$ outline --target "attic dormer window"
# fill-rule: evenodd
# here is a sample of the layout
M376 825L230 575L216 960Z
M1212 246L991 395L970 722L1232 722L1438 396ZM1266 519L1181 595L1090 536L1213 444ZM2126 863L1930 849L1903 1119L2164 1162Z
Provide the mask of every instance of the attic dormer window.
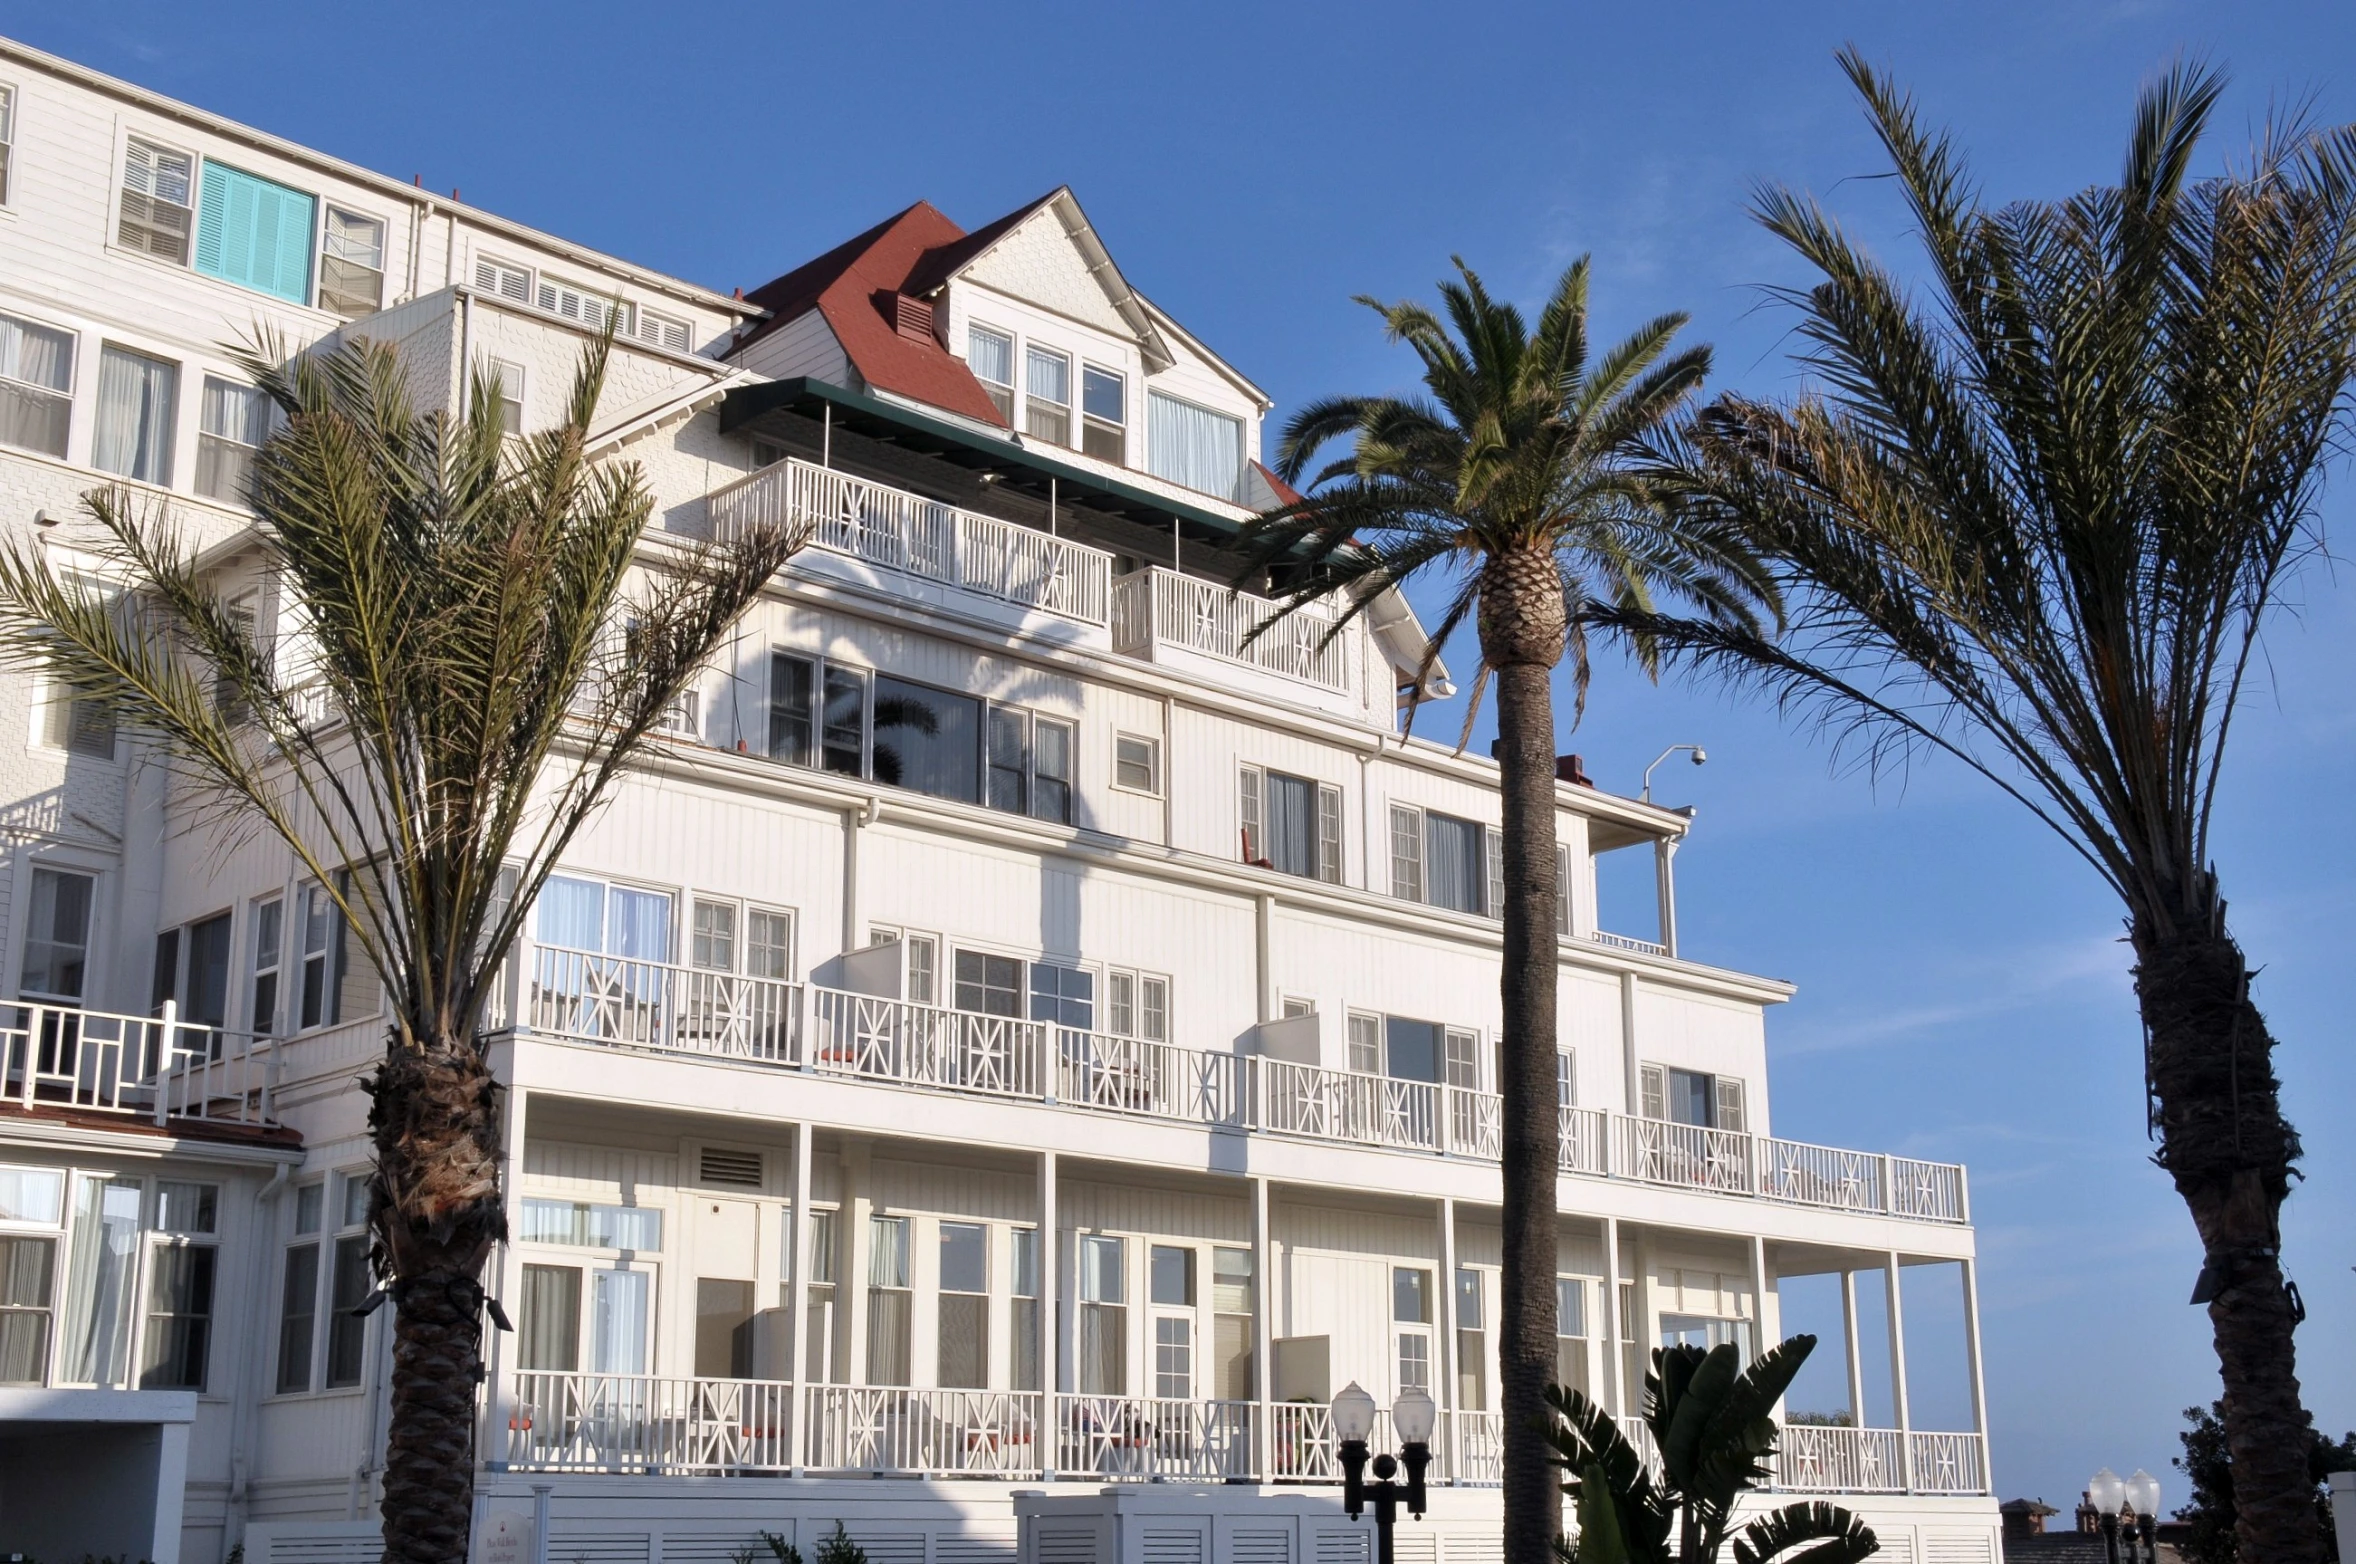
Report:
M1027 347L1025 374L1025 433L1036 439L1067 447L1071 442L1071 360L1065 354L1033 344Z
M970 370L988 393L1004 419L1011 425L1013 421L1014 395L1014 342L1012 336L988 327L976 324L969 326L967 363Z

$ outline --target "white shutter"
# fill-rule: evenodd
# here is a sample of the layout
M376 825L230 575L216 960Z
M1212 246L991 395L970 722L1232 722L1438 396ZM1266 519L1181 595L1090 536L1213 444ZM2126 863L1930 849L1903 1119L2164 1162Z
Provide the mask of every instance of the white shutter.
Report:
M1654 1120L1666 1120L1667 1114L1665 1068L1657 1063L1640 1064L1640 1113L1643 1118Z
M686 322L640 309L636 314L635 334L640 340L678 352L691 352L691 329Z
M1322 881L1339 884L1342 879L1342 802L1340 788L1321 784L1317 794L1318 876Z
M1421 902L1424 894L1422 868L1422 824L1420 811L1409 807L1394 805L1390 807L1392 895L1402 899Z
M1744 1082L1738 1078L1721 1075L1715 1078L1716 1128L1737 1133L1747 1133L1747 1120L1745 1109Z
M1487 829L1484 838L1484 851L1487 869L1486 902L1485 911L1488 916L1502 919L1504 896L1504 874L1502 858L1502 836L1499 830Z
M1263 774L1259 767L1247 765L1240 768L1239 813L1239 845L1242 859L1247 863L1260 863L1265 857L1262 828Z
M491 259L478 257L475 262L474 285L478 291L492 293L516 302L531 302L530 276L525 270Z

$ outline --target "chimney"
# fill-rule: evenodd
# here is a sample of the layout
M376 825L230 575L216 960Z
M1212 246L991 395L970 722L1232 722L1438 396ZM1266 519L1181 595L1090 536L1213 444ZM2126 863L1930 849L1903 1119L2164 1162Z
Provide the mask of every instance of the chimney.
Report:
M1583 757L1577 754L1557 755L1555 771L1557 780L1574 785L1593 788L1594 784L1583 770Z

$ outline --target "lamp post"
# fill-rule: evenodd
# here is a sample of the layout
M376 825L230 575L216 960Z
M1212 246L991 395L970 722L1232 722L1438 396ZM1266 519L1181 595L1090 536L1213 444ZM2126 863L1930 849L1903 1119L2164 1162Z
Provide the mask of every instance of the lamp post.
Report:
M1402 1444L1397 1458L1388 1453L1372 1456L1373 1484L1364 1481L1369 1462L1368 1440L1377 1414L1373 1398L1354 1381L1333 1399L1332 1412L1344 1477L1344 1509L1353 1522L1360 1517L1370 1496L1374 1502L1378 1540L1377 1564L1393 1564L1393 1531L1401 1501L1418 1520L1423 1516L1426 1502L1425 1473L1431 1458L1428 1442L1436 1423L1437 1407L1429 1393L1413 1386L1399 1395L1392 1406L1393 1427ZM1403 1465L1407 1477L1403 1484L1392 1479Z
M2147 1470L2138 1468L2131 1477L2123 1479L2106 1466L2089 1479L2086 1497L2095 1510L2110 1564L2135 1564L2139 1552L2143 1564L2156 1564L2156 1516L2161 1500L2160 1484ZM2131 1529L2121 1527L2122 1510L2136 1518ZM2123 1553L2120 1544L2123 1529L2127 1544Z

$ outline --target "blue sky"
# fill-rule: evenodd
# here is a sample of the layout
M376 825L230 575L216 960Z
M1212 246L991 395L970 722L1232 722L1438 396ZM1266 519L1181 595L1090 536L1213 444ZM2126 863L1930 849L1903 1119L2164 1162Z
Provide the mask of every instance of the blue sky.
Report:
M1792 385L1781 315L1759 289L1799 274L1743 213L1757 180L1814 188L1896 264L1911 265L1903 229L1832 51L1854 40L1961 133L1994 194L2052 196L2115 173L2137 84L2181 50L2231 67L2216 152L2242 146L2273 103L2310 100L2319 117L2356 120L2356 8L2324 3L2197 7L2168 0L1972 4L1399 5L959 6L77 6L0 2L0 31L350 159L718 288L754 285L921 196L970 226L1070 182L1133 282L1269 388L1283 414L1313 395L1400 388L1410 368L1349 297L1423 295L1460 251L1503 293L1532 302L1574 255L1592 251L1602 332L1677 308L1718 348L1718 382L1769 393ZM2198 1259L2186 1214L2150 1161L2118 909L2080 863L1979 781L1938 763L1878 783L1833 771L1824 748L1713 692L1655 688L1609 665L1574 736L1598 782L1625 791L1664 744L1706 743L1709 767L1665 770L1664 798L1701 809L1680 865L1683 946L1698 958L1795 979L1800 997L1770 1021L1778 1132L1971 1163L1999 1490L2068 1503L2094 1466L2168 1468L2179 1409L2216 1393L2204 1315L2184 1305ZM2356 611L2319 567L2269 634L2265 675L2236 734L2216 853L2281 1051L2288 1106L2311 1148L2287 1224L2288 1259L2313 1314L2299 1341L2308 1402L2333 1434L2356 1424L2356 1155L2339 1122L2355 1097L2352 822L2333 805L2356 783ZM1924 1356L1917 1414L1955 1406L1952 1313L1927 1277L1905 1299ZM1641 867L1606 882L1621 926L1641 925Z

